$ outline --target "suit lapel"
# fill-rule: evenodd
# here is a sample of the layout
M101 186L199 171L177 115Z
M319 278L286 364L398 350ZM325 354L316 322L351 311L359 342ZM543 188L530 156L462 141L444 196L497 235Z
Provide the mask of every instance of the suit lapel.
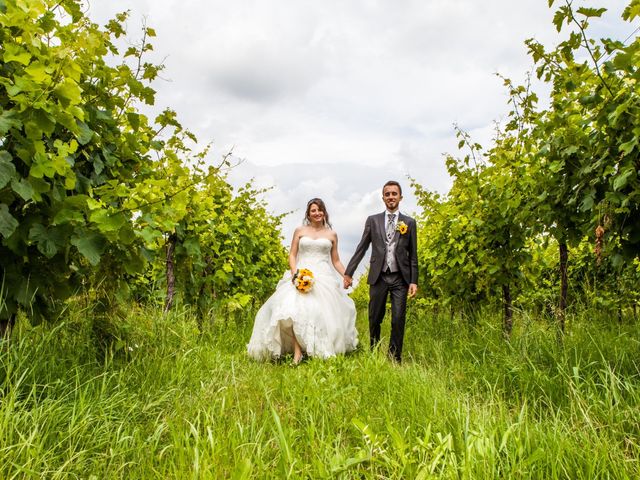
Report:
M385 212L381 212L383 213L377 215L377 220L379 233L383 241L383 244L386 244L386 235L385 216Z

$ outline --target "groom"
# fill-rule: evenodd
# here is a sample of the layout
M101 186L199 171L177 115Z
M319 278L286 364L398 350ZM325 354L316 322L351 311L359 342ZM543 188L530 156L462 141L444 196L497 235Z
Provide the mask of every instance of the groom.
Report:
M391 294L391 308L392 312L389 356L400 363L403 343L406 313L407 297L413 297L417 291L418 266L417 255L417 232L415 220L399 212L399 204L403 197L400 184L395 181L389 181L383 186L382 197L387 211L367 217L362 238L346 269L344 277L344 289L349 288L352 284L352 277L370 244L372 245L368 282L370 286L369 316L370 344L373 349L380 341L381 324L385 313L388 294Z

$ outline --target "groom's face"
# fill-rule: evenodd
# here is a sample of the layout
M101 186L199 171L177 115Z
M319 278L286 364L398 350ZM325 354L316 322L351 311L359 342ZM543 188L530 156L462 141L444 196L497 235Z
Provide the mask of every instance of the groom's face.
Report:
M399 187L395 185L389 185L384 187L383 192L383 200L387 209L392 212L397 209L402 198Z

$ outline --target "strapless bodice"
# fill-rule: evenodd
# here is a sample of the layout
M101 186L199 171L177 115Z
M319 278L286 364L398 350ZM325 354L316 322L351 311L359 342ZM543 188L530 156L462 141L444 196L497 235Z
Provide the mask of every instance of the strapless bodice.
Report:
M320 238L314 239L303 235L299 240L298 255L298 259L297 263L299 268L309 268L313 270L313 266L320 267L323 271L326 268L331 268L330 254L332 246L331 240L324 238Z

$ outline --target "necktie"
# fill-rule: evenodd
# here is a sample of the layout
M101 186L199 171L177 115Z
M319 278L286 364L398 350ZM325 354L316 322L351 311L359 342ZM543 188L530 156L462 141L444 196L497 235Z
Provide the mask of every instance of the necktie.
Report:
M395 214L389 214L388 217L388 222L386 230L387 240L390 242L394 234L395 226Z

